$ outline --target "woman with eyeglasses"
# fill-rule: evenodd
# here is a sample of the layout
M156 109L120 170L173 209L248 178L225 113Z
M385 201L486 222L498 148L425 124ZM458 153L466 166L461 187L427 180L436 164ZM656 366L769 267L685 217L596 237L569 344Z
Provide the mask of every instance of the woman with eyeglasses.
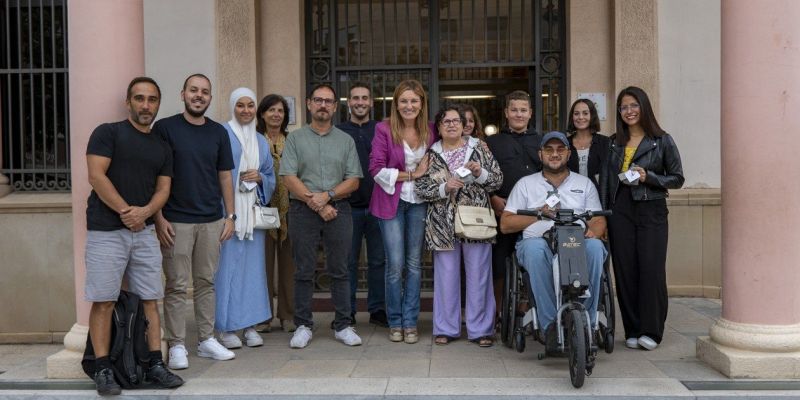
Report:
M461 336L461 302L460 279L461 261L464 260L466 283L466 323L468 339L483 347L493 346L495 302L493 291L491 268L491 248L494 238L485 240L460 239L455 236L456 207L460 205L490 208L488 193L496 190L502 185L502 173L497 162L484 144L476 138L462 135L467 119L456 105L446 105L437 114L434 120L442 139L432 145L428 153L430 164L426 174L415 181L416 195L429 202L425 235L426 245L433 251L434 265L434 288L433 331L435 345L444 345Z
M684 182L681 159L678 149L672 137L661 128L655 117L647 94L640 88L631 86L622 90L617 97L616 134L612 135L609 151L600 184L600 194L604 209L612 209L613 215L608 218L608 228L618 299L624 327L627 348L653 350L662 342L668 304L665 267L668 235L668 212L666 201L670 189L680 188Z
M378 218L387 260L385 276L385 302L390 332L389 339L393 342L417 343L418 339L417 323L420 305L421 264L423 239L427 204L414 191L414 181L424 175L428 167L428 158L425 154L427 150L436 140L435 128L428 122L428 98L421 83L415 80L406 80L398 84L394 92L390 118L377 124L370 154L369 172L373 177L377 187L373 190L370 202L370 213Z
M569 169L589 178L596 187L598 187L599 175L606 159L610 142L607 136L599 134L600 124L597 111L593 102L587 99L578 99L572 105L568 117L567 131L569 135L570 146L572 154L567 163Z
M288 191L283 182L283 177L277 176L287 134L287 128L289 120L289 110L287 101L281 96L276 94L269 94L263 98L259 104L256 114L257 122L257 131L267 137L269 144L269 149L276 173L276 185L274 193L269 201L269 205L278 209L279 213L280 227L274 230L269 230L266 239L266 266L270 296L277 296L277 314L270 313L278 318L282 330L289 332L294 332L294 276L295 268L292 256L292 248L288 235L287 216L289 205ZM262 332L270 332L272 319L257 327ZM270 298L269 304L271 312L274 307Z

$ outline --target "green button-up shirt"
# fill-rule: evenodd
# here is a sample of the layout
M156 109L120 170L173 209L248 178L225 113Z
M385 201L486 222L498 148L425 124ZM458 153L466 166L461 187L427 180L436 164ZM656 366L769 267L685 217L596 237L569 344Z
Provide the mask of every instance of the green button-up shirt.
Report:
M308 125L292 132L287 136L281 160L279 175L284 176L297 176L311 192L324 192L332 189L345 180L351 178L362 178L363 175L354 141L348 134L334 127L326 134L319 134ZM296 198L293 194L289 193L291 198Z

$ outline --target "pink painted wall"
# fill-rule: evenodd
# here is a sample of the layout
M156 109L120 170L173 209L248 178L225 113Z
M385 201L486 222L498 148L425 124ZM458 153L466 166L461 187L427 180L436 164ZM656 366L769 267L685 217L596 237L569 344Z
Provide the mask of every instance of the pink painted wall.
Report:
M86 201L91 190L88 180L85 152L90 134L100 123L123 120L127 117L125 105L126 89L131 79L144 73L143 0L107 1L83 0L71 0L68 5L69 88L72 194L76 303L78 323L87 326L90 304L84 301L84 284L85 274L84 251L86 236L86 221L85 217Z
M773 325L800 324L800 228L800 189L796 177L799 170L797 114L800 109L800 23L800 2L793 0L762 0L756 4L747 0L726 0L721 3L722 25L721 117L722 175L722 281L723 317L734 322Z

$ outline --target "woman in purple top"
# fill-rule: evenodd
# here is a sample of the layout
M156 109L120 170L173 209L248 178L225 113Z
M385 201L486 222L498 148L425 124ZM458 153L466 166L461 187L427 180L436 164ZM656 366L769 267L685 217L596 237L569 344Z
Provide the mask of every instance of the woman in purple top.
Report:
M385 277L387 314L390 330L389 339L394 342L416 343L418 339L417 322L420 306L421 257L426 215L426 203L414 193L414 180L424 175L428 166L426 151L436 139L434 129L428 122L428 100L422 84L415 80L407 80L399 83L394 92L390 118L376 126L370 157L369 171L378 187L371 193L370 212L379 219L387 260Z

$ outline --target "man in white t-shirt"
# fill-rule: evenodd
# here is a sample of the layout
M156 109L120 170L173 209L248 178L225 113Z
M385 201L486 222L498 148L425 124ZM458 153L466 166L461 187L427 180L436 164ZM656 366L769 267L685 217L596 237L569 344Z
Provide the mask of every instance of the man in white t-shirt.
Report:
M546 333L548 350L552 350L556 337L554 322L558 308L553 281L552 261L553 255L542 235L552 227L553 222L549 220L539 220L532 216L517 215L517 211L523 209L539 209L546 213L550 213L557 209L572 209L576 213L582 213L588 210L597 211L602 210L597 191L594 185L588 178L576 173L571 173L567 167L570 151L568 139L563 133L554 131L546 134L542 140L539 155L543 163L542 172L526 176L519 180L511 191L501 218L500 227L503 233L522 232L522 238L516 243L516 256L521 266L528 272L537 307L537 312L540 326ZM592 326L596 326L596 314L602 269L607 253L603 244L598 238L604 236L606 228L606 221L604 217L594 217L588 223L585 243L590 281L590 297L584 300L584 304L590 314ZM552 205L548 207L548 197Z

